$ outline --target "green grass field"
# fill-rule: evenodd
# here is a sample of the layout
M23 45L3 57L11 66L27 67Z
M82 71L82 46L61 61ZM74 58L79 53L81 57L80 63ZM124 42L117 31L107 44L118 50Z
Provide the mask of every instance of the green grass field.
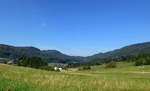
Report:
M28 68L15 66L0 64L0 91L150 91L150 73L142 74L144 73L133 73L136 72L142 72L143 70L147 72L150 72L150 66L143 66L145 67L139 66L140 67L133 66L133 63L120 63L117 68L109 69L104 68L104 65L100 66L93 66L91 70L89 71L66 72L52 72L35 69Z

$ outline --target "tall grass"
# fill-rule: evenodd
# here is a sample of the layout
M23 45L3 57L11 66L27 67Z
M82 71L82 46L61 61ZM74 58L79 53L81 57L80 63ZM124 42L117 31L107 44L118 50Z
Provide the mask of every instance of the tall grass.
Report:
M150 85L149 87L150 81L150 74L139 74L119 73L106 73L78 72L60 73L62 72L51 72L40 70L39 70L28 68L13 66L8 65L0 64L0 90L3 91L150 91Z

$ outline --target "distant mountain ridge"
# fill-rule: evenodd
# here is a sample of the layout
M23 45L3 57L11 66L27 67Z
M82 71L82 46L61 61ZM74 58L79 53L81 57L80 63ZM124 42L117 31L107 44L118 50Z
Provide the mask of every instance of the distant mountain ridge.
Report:
M108 58L106 59L113 58L121 56L125 56L137 54L150 54L150 42L146 42L144 43L140 43L127 46L123 47L124 48L117 49L113 51L110 51L105 53L101 53L91 56L87 57L91 60L94 59L103 59Z
M121 56L126 56L136 54L150 54L150 42L146 42L144 43L140 43L127 46L126 46L122 48L111 51L104 53L100 53L90 56L86 57L74 56L70 56L62 53L56 50L41 50L37 48L33 47L17 47L8 45L0 44L0 58L17 58L23 56L37 56L41 57L46 60L50 62L68 63L73 63L80 62L91 61L96 59L102 61L100 60L106 59L110 59L115 58Z
M1 44L0 45L0 57L3 58L14 58L12 59L18 58L22 56L37 56L41 57L46 60L50 62L55 62L66 63L79 62L81 61L83 57L79 57L71 56L64 54L56 50L41 50L37 48L33 47L18 47L9 45Z

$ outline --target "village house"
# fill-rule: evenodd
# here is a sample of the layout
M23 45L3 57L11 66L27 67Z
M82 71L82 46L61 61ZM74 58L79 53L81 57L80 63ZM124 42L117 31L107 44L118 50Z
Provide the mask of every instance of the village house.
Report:
M54 67L54 70L57 71L61 71L64 70L60 67Z

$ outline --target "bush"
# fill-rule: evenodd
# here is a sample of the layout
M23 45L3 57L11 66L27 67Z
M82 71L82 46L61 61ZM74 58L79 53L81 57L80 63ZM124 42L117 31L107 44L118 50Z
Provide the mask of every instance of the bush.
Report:
M145 63L145 65L150 65L150 58L148 58L150 57L146 58Z
M112 61L108 63L107 63L105 67L108 68L116 68L117 66L117 62L113 61Z
M5 60L4 63L5 64L9 63Z
M91 67L89 66L82 66L84 67L80 67L79 70L91 70Z
M140 58L142 59L138 59L135 63L136 66L146 65L150 65L150 58Z
M42 66L38 69L50 71L54 71L54 69L52 67L48 66Z
M136 66L140 66L145 64L145 60L143 59L138 59L135 63Z

